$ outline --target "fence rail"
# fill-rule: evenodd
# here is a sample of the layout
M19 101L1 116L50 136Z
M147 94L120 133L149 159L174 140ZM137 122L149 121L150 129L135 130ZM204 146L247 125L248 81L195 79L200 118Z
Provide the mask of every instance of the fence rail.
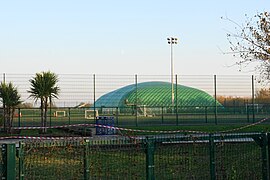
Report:
M34 142L26 141L19 144L3 144L1 156L1 177L8 179L115 179L220 179L269 179L269 167L270 137L268 133L243 133L241 134L211 134L207 135L197 134L181 134L157 136L141 136L132 138L118 137L113 137L105 139L88 139L84 141L67 140L63 141L36 141Z

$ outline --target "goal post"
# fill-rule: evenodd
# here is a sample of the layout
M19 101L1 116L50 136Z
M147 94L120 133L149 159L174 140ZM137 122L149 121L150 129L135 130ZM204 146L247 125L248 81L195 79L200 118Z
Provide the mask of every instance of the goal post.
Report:
M99 116L98 111L99 110L85 110L85 119L94 119Z
M23 109L24 108L20 109L20 117L28 118L28 117L32 118L33 117L40 116L40 109L35 108ZM14 112L18 114L18 111Z
M55 111L54 116L57 117L65 117L66 115L66 111Z

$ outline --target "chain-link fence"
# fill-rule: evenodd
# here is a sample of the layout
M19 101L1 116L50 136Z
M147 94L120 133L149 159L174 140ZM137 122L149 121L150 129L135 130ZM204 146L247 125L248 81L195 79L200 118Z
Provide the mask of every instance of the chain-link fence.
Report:
M39 141L33 142L27 141L19 144L2 144L2 178L11 179L118 179L269 179L269 135L265 133L246 133L244 134L181 134L157 136L143 136L130 138L118 137L113 137L105 139L91 139L79 141L72 140L60 141Z

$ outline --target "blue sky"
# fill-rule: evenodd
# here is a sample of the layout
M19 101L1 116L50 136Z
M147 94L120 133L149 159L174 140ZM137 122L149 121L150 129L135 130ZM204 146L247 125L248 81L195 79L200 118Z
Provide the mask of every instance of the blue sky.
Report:
M190 0L186 1L174 0L148 0L125 1L116 0L112 1L106 0L97 1L85 0L16 0L0 0L0 73L32 73L49 70L61 74L111 74L170 75L170 48L165 38L172 36L179 37L179 44L174 47L174 53L175 73L180 75L217 74L239 74L237 66L229 68L237 59L221 53L219 49L228 51L228 43L226 39L226 30L233 30L233 26L219 17L226 16L240 23L245 21L245 14L252 16L258 12L270 10L270 0L221 0L217 1L211 0ZM251 74L243 72L240 74Z

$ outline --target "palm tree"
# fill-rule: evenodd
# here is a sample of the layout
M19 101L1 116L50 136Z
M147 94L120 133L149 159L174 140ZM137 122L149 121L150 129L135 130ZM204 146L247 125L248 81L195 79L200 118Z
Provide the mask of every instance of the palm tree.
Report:
M58 78L56 74L49 71L47 72L36 73L35 77L29 80L31 85L30 90L27 92L31 94L30 95L29 97L33 98L36 102L40 99L41 119L41 124L42 128L47 126L47 116L48 106L51 102L53 98L58 98L60 88L57 86ZM46 128L45 127L42 132L46 132Z
M3 82L0 85L0 97L4 107L4 127L7 132L7 133L11 133L11 130L13 122L14 113L16 106L20 104L21 103L17 88L13 86L13 85L11 82L7 84Z

